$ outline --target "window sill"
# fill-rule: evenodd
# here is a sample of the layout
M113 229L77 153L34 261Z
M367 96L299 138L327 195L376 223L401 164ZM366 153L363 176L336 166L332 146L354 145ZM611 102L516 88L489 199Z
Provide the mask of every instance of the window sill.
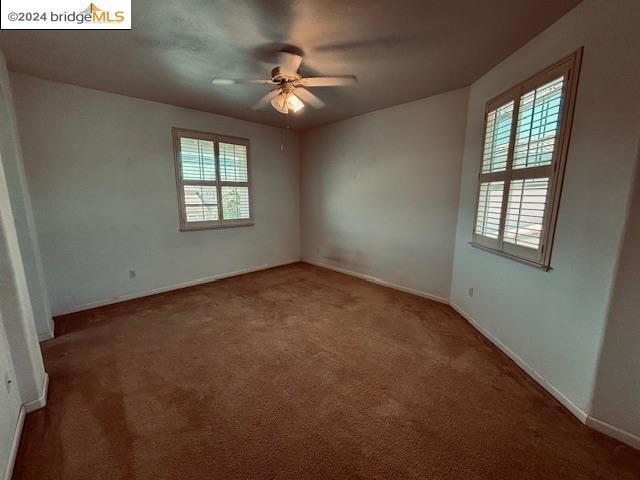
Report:
M543 271L549 271L553 269L548 265L541 264L531 260L524 258L512 255L508 253L485 246L472 241L467 243L473 247L493 254L500 256L516 261Z
M183 232L214 229L212 230L218 229L244 227L254 226L254 222L251 221L247 222L243 222L231 223L215 225L184 225L180 227L179 231Z

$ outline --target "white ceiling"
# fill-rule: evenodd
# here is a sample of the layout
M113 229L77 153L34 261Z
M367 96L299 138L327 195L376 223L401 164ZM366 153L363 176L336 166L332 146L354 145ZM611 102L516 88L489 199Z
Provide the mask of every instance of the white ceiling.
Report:
M278 50L284 46L295 47L305 53L301 73L309 75L354 74L360 79L355 87L313 89L327 105L322 111L306 108L289 118L291 127L300 130L466 86L576 5L580 0L254 0L133 0L132 31L0 31L0 48L7 58L10 69L49 79L279 126L284 125L284 117L269 106L259 113L249 108L268 90L267 86L211 86L212 77L249 78L268 78Z

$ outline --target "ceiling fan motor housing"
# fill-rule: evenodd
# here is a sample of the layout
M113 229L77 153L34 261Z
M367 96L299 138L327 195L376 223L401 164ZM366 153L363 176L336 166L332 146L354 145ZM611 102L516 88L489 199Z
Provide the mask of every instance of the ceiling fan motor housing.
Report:
M285 81L290 82L301 80L301 76L297 73L283 72L279 66L275 66L271 71L271 75L272 81L277 82L281 82Z

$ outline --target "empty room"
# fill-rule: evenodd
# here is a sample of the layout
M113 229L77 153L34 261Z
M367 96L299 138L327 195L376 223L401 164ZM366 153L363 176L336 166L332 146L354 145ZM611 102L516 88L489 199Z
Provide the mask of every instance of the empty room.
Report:
M101 0L4 0L1 5L0 75L0 480L353 479L589 479L640 480L640 2L636 0Z

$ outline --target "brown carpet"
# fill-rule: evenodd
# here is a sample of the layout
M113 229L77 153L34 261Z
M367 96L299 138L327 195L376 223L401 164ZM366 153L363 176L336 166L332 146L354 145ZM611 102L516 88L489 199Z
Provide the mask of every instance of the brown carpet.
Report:
M422 479L640 479L640 453L583 426L448 306L304 264L296 264L58 318L56 339L42 344L46 366L51 378L48 407L27 417L13 479L345 479L349 478Z

